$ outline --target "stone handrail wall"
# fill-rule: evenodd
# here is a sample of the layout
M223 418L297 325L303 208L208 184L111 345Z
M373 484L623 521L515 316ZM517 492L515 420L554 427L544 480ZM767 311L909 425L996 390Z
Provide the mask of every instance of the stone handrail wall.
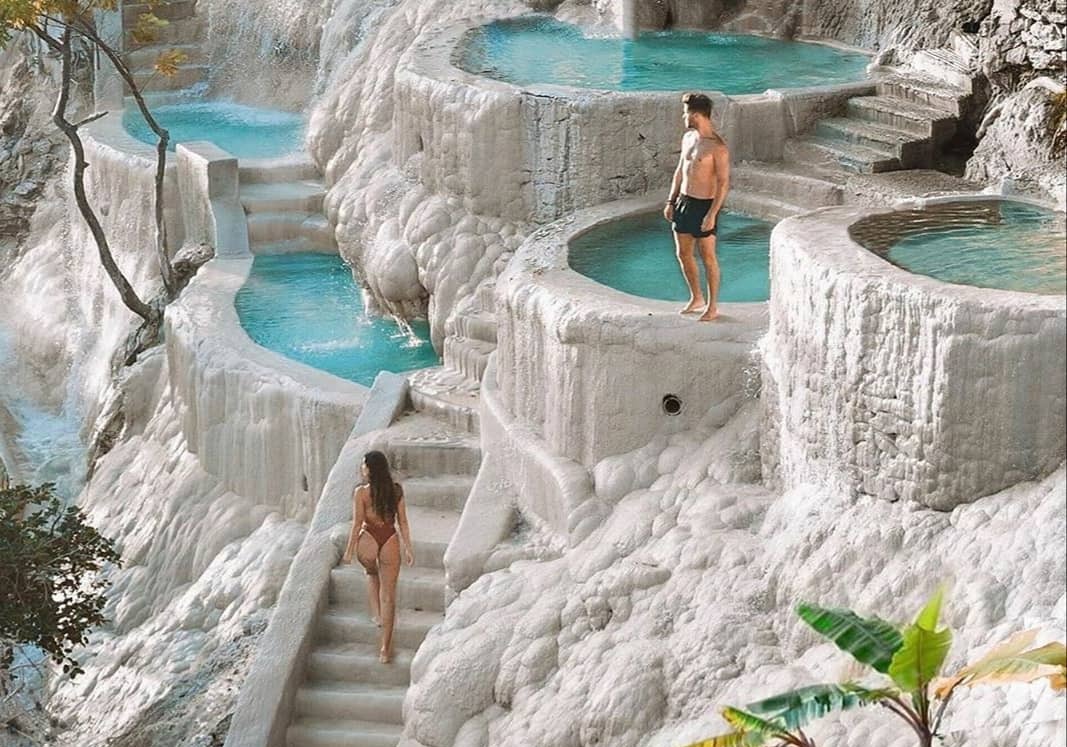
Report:
M179 189L184 198L182 206L184 224L189 241L205 243L215 248L215 257L246 257L250 253L247 221L239 196L239 182L238 159L210 142L179 143L176 150Z
M411 161L421 183L433 192L458 197L470 212L519 221L549 222L569 212L658 189L667 190L678 156L682 133L680 92L615 92L546 85L517 86L467 73L453 63L454 48L474 22L467 21L413 45L400 61L395 78L394 158L399 167ZM714 118L730 146L734 160L776 160L782 156L785 139L810 128L818 118L843 112L848 97L874 92L873 82L864 81L820 87L774 90L761 94L728 96L713 92Z
M763 447L764 473L787 488L805 482L827 485L827 489L909 500L946 510L1022 481L1044 477L1064 461L1067 393L1063 376L1039 377L1033 372L1064 371L1067 328L1064 298L949 284L897 268L853 241L848 226L867 216L892 211L848 207L825 210L781 222L772 233L770 328L764 346L764 399L767 416Z

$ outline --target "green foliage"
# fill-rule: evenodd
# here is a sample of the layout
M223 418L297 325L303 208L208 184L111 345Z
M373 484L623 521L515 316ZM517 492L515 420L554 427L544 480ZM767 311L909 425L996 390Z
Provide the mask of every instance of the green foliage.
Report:
M73 648L84 643L90 629L103 623L106 583L98 578L98 571L106 564L120 561L113 542L87 523L78 507L66 506L55 494L51 484L38 487L21 486L0 490L0 556L5 560L0 566L0 641L8 645L28 644L40 647L73 676L81 671L72 657Z
M767 737L755 732L732 732L728 734L715 736L687 746L688 747L759 747L767 742Z
M810 604L799 604L796 613L810 626L860 662L889 677L886 687L870 688L850 683L812 685L746 705L744 710L726 707L722 714L734 731L693 744L687 747L759 747L770 742L797 747L815 747L803 730L809 723L837 711L878 704L901 718L916 735L920 747L932 747L955 687L987 683L1028 682L1047 679L1052 690L1067 690L1067 648L1060 642L1029 649L1037 635L1033 630L1016 635L955 675L935 683L949 652L953 635L947 627L938 629L944 592L939 588L915 617L914 622L900 629L879 618L864 618L847 609L825 608Z
M795 729L802 728L811 722L834 712L877 703L887 694L886 690L865 688L851 683L844 684L818 684L795 690L747 705L746 709L751 713L779 724L785 729Z
M907 694L925 696L927 687L939 674L951 645L952 635L948 628L937 630L943 592L938 590L917 617L914 624L906 626L903 631L903 644L893 657L888 673L896 685Z
M815 605L801 603L797 608L797 614L816 631L861 662L884 674L888 673L893 657L903 644L901 633L891 624L879 618L863 618L846 609L823 608Z

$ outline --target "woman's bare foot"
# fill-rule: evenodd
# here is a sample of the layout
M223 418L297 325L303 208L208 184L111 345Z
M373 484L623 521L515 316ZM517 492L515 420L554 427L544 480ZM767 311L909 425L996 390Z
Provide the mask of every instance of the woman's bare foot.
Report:
M678 313L683 314L695 313L699 311L704 307L705 303L703 299L698 297L690 300L689 303Z
M381 627L382 623L381 619L379 615L372 615L371 618L372 623L374 623L376 627Z
M386 649L382 648L379 653L379 659L380 663L385 664L390 664L392 657L392 653L387 651Z
M713 321L718 318L719 314L716 308L708 307L704 312L697 320L703 322Z

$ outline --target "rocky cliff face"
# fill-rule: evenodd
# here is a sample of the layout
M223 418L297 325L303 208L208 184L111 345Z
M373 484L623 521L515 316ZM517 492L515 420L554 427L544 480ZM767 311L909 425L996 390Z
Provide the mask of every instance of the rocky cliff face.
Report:
M0 274L8 263L3 261L3 249L13 250L15 243L24 238L29 229L30 219L43 192L48 179L66 158L65 139L48 122L50 101L40 91L51 79L44 65L34 61L26 47L17 43L0 52L0 196Z

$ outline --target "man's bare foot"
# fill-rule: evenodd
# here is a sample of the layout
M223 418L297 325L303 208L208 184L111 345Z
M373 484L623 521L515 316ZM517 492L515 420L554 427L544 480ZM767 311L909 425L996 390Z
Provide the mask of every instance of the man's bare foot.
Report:
M718 318L719 312L714 308L708 307L704 312L697 320L703 322L713 321Z
M683 314L695 313L699 311L704 307L705 303L702 298L694 298L678 313Z

